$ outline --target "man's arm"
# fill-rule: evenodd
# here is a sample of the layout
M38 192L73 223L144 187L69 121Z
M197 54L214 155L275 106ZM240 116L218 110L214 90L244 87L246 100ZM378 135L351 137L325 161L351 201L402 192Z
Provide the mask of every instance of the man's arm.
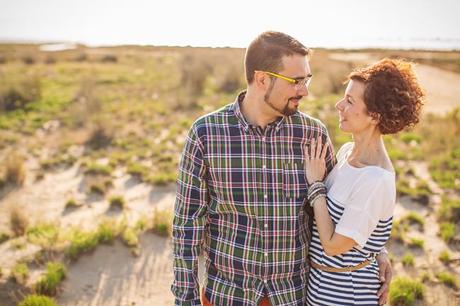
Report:
M391 281L393 273L391 263L386 248L383 248L379 255L377 256L377 260L379 267L379 275L382 285L378 292L379 300L379 305L385 305L388 300L389 288Z
M200 300L198 277L198 257L201 251L201 245L206 222L206 218L208 201L208 193L206 177L207 169L204 162L203 156L204 149L193 126L187 137L180 163L177 184L177 190L174 214L173 226L174 282L171 289L176 298L175 305L201 305Z

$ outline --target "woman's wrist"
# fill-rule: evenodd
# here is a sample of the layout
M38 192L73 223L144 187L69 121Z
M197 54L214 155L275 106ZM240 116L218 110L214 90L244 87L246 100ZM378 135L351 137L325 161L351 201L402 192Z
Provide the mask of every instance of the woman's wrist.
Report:
M319 198L326 197L327 189L325 185L322 181L316 181L309 185L307 195L307 199L311 206L313 207L314 204Z

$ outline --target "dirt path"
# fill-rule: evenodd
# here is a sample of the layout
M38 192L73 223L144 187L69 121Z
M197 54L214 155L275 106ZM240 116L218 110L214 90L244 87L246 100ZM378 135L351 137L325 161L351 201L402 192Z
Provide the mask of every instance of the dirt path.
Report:
M424 108L424 112L429 113L433 113L443 115L447 113L456 107L460 107L460 74L427 65L418 64L414 67L419 81L426 91L427 97L427 103ZM337 60L357 63L360 65L367 65L377 61L380 59L369 53L331 53L329 57L332 59Z
M127 247L118 242L111 246L99 246L94 253L82 257L74 264L69 267L68 279L63 282L63 290L58 299L59 305L66 306L110 306L114 305L125 306L171 305L174 303L173 296L170 292L170 287L173 278L172 269L172 257L170 240L148 233L140 236L141 254L135 258Z

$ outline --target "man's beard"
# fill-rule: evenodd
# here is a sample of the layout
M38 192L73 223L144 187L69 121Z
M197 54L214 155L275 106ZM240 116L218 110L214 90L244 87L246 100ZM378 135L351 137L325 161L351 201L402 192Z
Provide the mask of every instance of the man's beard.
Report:
M297 107L293 108L295 109L290 109L289 107L289 103L291 99L296 99L300 100L303 96L300 96L289 98L286 104L282 110L278 108L273 104L269 101L272 91L275 82L271 82L270 86L267 92L264 96L264 102L272 108L272 109L285 116L290 116L296 113L297 111Z

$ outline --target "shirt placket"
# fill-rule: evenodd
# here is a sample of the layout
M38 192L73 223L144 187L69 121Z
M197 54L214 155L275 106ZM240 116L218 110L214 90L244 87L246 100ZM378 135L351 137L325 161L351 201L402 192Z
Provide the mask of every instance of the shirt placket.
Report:
M261 138L262 157L263 197L263 211L262 220L259 224L262 226L261 230L262 234L263 256L263 281L266 287L267 286L270 261L270 249L269 224L271 217L270 211L274 208L270 206L270 202L273 196L270 191L269 184L269 176L270 154L271 133L273 129L269 125L265 130Z

